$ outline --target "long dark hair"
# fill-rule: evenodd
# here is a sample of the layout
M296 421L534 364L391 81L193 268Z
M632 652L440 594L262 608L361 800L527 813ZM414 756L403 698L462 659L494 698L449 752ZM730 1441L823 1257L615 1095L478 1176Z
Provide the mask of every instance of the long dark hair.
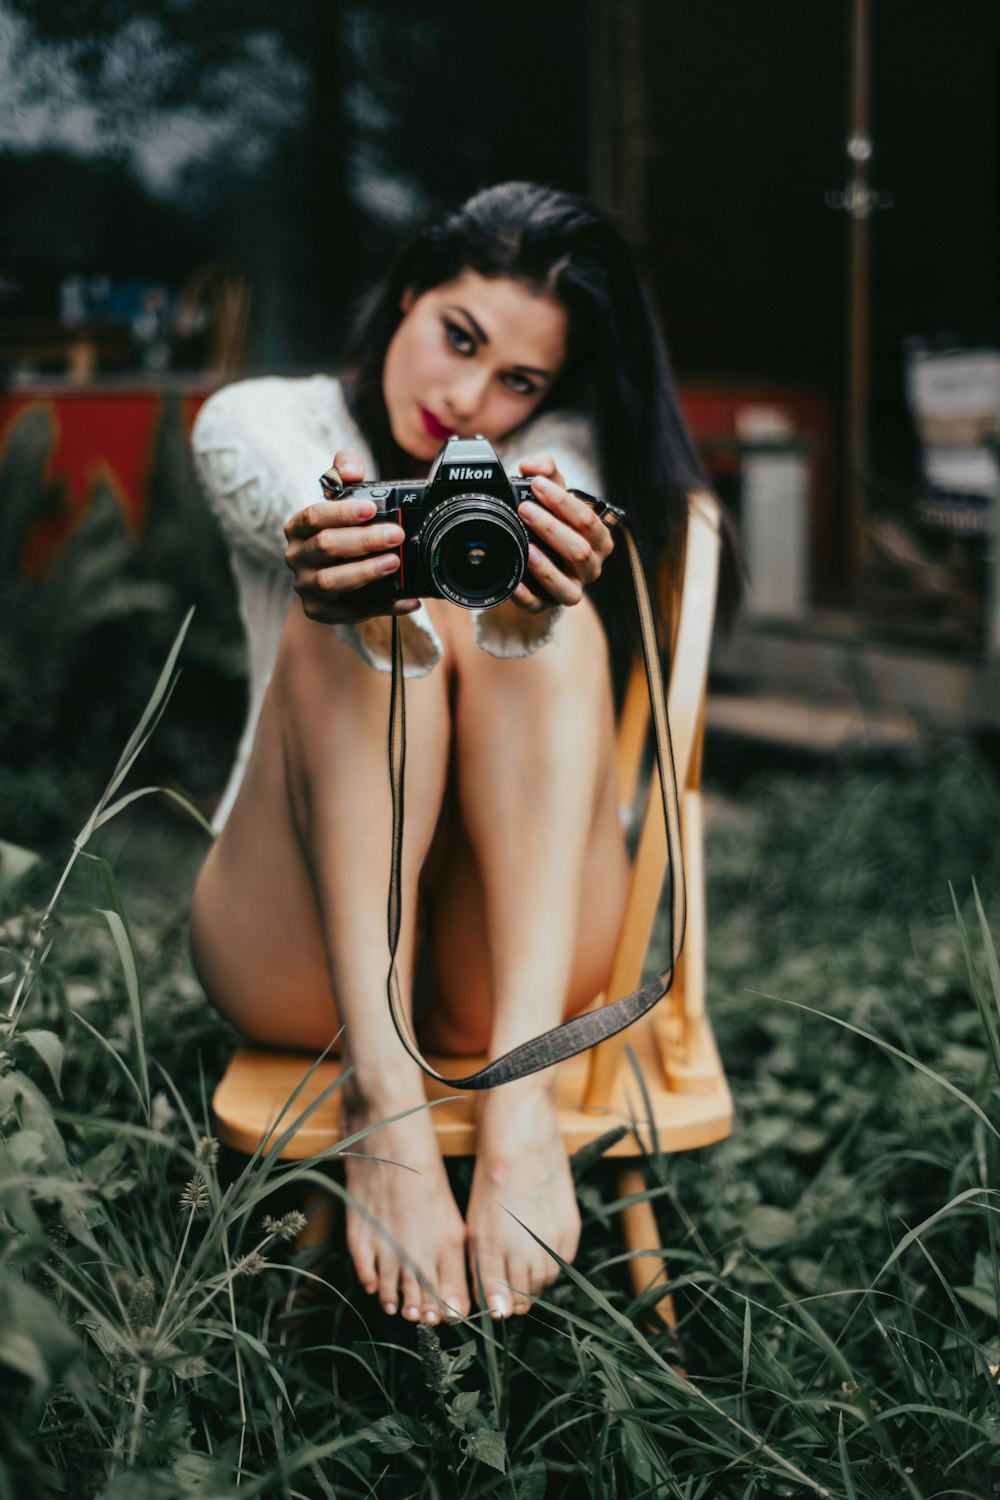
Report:
M383 476L405 473L408 460L394 442L382 390L383 367L389 344L403 316L401 302L408 291L418 295L456 279L466 268L488 278L510 278L560 301L568 315L568 349L564 366L535 417L548 408L580 412L591 425L608 499L625 509L649 569L666 545L676 560L682 554L689 494L712 488L697 456L682 413L656 315L624 236L582 198L527 182L508 182L480 191L452 213L425 228L407 246L360 310L349 352L348 403ZM591 592L602 614L617 666L629 632L622 588L624 569L608 569Z

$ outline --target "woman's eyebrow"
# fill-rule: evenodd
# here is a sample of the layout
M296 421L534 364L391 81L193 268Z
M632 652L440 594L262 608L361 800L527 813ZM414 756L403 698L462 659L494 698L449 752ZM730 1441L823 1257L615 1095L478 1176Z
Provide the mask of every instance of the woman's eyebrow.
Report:
M451 305L445 310L460 314L466 318L476 338L484 345L488 345L490 341L488 335L468 309L460 305ZM521 364L512 367L519 373L534 375L549 381L552 377L550 372L538 367L533 367Z
M490 343L489 337L475 318L466 308L460 305L452 305L445 310L459 313L465 317L470 325L473 332L478 340L485 345Z

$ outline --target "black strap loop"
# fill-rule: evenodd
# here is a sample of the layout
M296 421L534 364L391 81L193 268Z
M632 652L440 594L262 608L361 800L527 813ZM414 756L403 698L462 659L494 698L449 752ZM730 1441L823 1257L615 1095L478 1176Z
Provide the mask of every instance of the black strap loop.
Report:
M571 492L593 506L606 525L615 527L624 536L631 573L652 715L657 766L667 843L669 894L667 908L669 964L661 976L625 996L573 1018L515 1048L470 1075L448 1078L429 1065L418 1048L400 993L396 964L401 920L401 867L404 811L405 733L405 696L402 647L398 617L392 617L391 636L392 675L388 746L393 818L388 913L389 969L387 977L387 995L394 1026L406 1051L429 1076L452 1087L477 1090L494 1087L556 1064L614 1035L641 1017L669 992L684 939L686 908L682 860L678 792L655 621L638 547L622 510L577 490Z

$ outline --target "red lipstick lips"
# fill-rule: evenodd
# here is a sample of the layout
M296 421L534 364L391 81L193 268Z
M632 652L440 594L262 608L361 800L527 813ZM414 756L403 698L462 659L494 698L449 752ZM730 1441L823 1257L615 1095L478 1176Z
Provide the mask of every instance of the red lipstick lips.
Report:
M429 435L437 441L442 442L453 435L453 429L444 425L428 410L420 408L420 414L422 422Z

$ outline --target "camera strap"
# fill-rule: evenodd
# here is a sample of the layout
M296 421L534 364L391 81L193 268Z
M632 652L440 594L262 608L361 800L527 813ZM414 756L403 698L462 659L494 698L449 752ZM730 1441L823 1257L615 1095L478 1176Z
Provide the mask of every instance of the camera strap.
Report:
M684 938L686 912L677 785L656 626L638 546L621 509L578 490L570 491L593 507L607 526L623 534L630 567L650 702L657 768L666 835L669 892L666 904L668 965L662 974L625 996L574 1017L516 1047L467 1076L445 1077L430 1065L420 1052L400 991L396 964L401 922L401 882L406 740L403 659L398 617L391 621L391 695L388 744L392 805L392 840L388 911L389 967L386 992L395 1028L406 1051L429 1076L452 1087L479 1090L497 1086L556 1064L616 1034L648 1012L670 989Z

